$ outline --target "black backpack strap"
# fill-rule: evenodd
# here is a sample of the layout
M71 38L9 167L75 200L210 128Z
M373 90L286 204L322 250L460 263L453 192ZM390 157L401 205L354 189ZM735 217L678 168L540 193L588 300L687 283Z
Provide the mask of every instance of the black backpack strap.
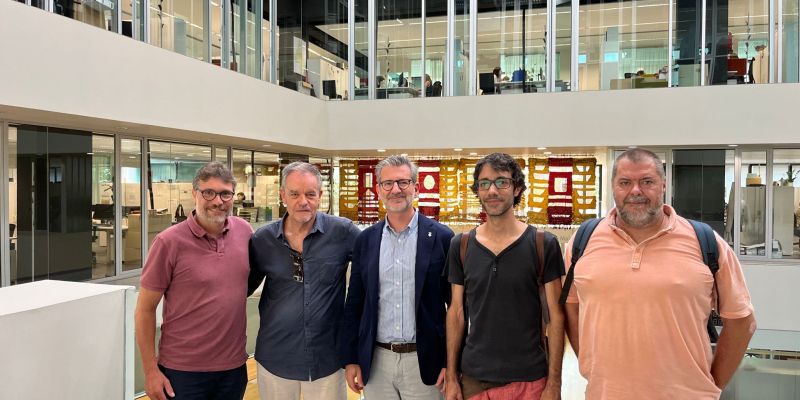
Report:
M559 301L560 305L565 305L570 290L574 279L574 269L577 262L583 254L586 247L593 232L602 219L603 218L595 218L584 221L579 227L572 244L572 249L569 269L566 276Z
M713 286L712 295L715 301L715 309L718 314L719 311L719 296L716 279L716 273L719 269L719 252L715 235L713 229L707 224L703 222L688 219L694 230L700 245L703 261L711 271L713 279ZM713 309L709 318L707 328L711 342L714 343L718 340L718 334L714 322L715 313Z

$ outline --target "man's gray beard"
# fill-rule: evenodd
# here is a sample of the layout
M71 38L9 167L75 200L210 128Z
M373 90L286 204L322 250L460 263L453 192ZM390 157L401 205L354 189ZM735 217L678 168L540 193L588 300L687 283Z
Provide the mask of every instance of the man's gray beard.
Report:
M626 212L624 208L620 209L618 214L625 224L632 227L637 228L647 226L654 222L656 218L658 209L662 206L657 207L651 208L646 209L643 213L632 213L627 211Z

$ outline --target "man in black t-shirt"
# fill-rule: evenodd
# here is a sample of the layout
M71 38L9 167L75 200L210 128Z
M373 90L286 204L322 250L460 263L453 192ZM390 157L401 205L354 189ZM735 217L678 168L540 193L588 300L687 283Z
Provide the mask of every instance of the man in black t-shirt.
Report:
M482 158L476 165L472 190L479 197L488 221L471 232L462 247L461 234L452 239L448 255L449 280L452 285L452 299L447 315L447 347L446 396L448 400L501 398L528 399L560 399L562 362L564 347L564 315L558 304L561 286L560 277L564 275L564 265L558 240L551 234L544 234L542 279L550 321L547 327L548 346L544 346L542 327L542 306L539 293L538 256L535 243L536 229L515 219L514 210L526 188L524 175L515 160L507 154L495 153ZM465 327L467 319L470 326L464 342ZM468 306L468 315L465 319L465 301Z

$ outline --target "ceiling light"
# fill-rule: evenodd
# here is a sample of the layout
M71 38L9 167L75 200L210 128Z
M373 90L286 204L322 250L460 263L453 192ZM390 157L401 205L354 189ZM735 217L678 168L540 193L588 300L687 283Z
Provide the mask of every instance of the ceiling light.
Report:
M408 153L401 153L401 156L406 157L408 156Z
M470 152L469 155L472 156L476 156L479 154L476 152Z
M85 154L90 155L94 155L94 153L92 152L88 152Z
M738 145L736 144L730 144L727 146L732 147L738 147Z
M203 153L209 153L212 151L208 150L202 150Z
M545 155L550 155L553 153L549 151L546 151L542 153Z
M537 147L537 150L545 150L548 148L546 147Z
M130 159L137 159L137 157L135 156L129 156Z
M377 152L384 153L382 152L386 152L386 150L384 149L377 149Z
M638 146L632 145L627 147L630 149L633 149L637 147Z
M453 150L457 152L459 152L463 150L462 148L454 148Z

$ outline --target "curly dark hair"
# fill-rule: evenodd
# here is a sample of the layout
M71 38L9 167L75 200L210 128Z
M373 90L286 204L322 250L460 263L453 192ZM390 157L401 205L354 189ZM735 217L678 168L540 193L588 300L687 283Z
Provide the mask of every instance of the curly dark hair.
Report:
M514 197L514 206L516 206L521 202L522 195L527 188L524 174L521 168L514 158L505 153L492 153L479 160L476 164L473 175L473 183L471 186L472 191L477 195L478 191L478 178L484 165L488 165L498 171L510 172L513 186L513 189L521 188L520 193Z

